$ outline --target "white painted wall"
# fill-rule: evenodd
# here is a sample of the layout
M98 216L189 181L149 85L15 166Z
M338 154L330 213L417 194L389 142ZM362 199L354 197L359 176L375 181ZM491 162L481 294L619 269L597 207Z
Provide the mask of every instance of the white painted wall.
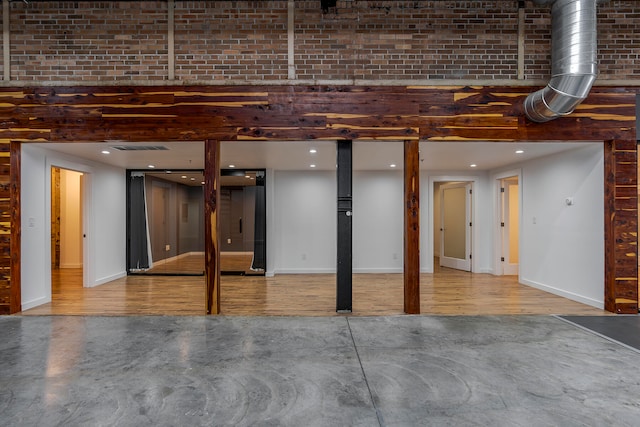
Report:
M51 301L51 287L50 264L51 245L50 240L50 220L47 225L47 214L51 209L45 198L46 168L46 157L42 150L23 143L21 153L21 221L22 225L21 236L21 298L23 310L37 306Z
M522 201L520 259L520 282L525 284L600 308L604 307L604 186L603 145L598 144L538 159L522 164ZM573 198L575 204L568 206L565 201L567 197Z
M336 180L334 171L271 171L274 177L272 185L267 187L268 207L269 214L267 236L269 248L267 274L294 273L334 273L336 266ZM403 272L404 215L403 210L404 191L402 171L353 171L353 268L355 273L384 272ZM422 272L433 272L433 233L432 188L434 181L474 180L474 203L478 204L474 224L474 272L492 272L491 260L492 240L490 222L492 217L491 190L487 173L471 174L467 172L448 172L441 175L429 175L423 171L421 175L421 219L421 239L420 252Z
M273 205L274 227L273 233L268 233L267 238L275 240L275 254L267 254L273 258L274 273L331 273L336 271L337 243L336 231L337 223L337 188L335 172L329 171L274 171Z
M403 172L399 170L391 171L353 171L353 273L403 273L404 199L404 181Z
M89 241L93 244L94 258L94 274L90 277L88 286L96 286L126 276L126 170L106 165L95 164L91 175L92 185L91 204L93 211L93 223L89 225L94 238Z
M84 260L85 286L95 286L126 275L126 224L125 220L126 208L125 190L126 180L124 170L28 145L24 143L22 147L21 202L21 219L23 224L21 240L22 263L21 268L22 308L24 310L51 301L50 246L50 210L51 166L56 166L85 173L85 185L87 201L84 214L84 229L88 237L85 241Z

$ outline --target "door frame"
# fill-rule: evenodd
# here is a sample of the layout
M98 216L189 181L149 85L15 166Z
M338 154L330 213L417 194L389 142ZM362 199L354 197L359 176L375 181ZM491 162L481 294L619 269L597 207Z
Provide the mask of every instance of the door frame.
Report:
M433 201L435 196L435 184L446 182L470 182L474 190L471 195L472 206L471 207L471 219L472 223L476 224L478 200L477 199L480 177L473 175L434 175L428 177L428 190L427 194L428 206L427 246L430 250L426 251L429 255L426 260L423 260L426 267L423 272L430 273L434 273L434 264L433 260L435 239L433 231L434 229L434 205ZM478 241L478 226L474 225L471 228L471 254L479 254ZM479 270L477 255L471 257L471 272L487 272Z
M82 250L83 276L83 287L91 287L99 285L94 282L94 271L95 252L93 234L92 185L92 171L90 167L74 162L58 159L51 160L47 158L45 169L45 185L49 190L45 192L45 204L48 208L45 211L45 235L50 241L51 235L51 174L52 168L56 167L62 169L78 172L83 174L81 180L82 191L81 200L83 246ZM49 242L45 253L47 260L47 270L45 270L45 277L49 277L47 297L49 303L52 299L51 288L51 246Z
M503 241L501 222L501 186L502 180L513 177L517 177L518 181L518 210L520 219L518 228L519 236L518 241L519 265L521 264L522 245L523 207L523 188L522 169L518 168L509 170L492 175L494 199L493 226L493 246L494 250L493 257L493 275L504 275L504 266L502 261ZM519 267L517 275L519 280L521 268Z
M502 230L501 242L502 248L502 256L505 260L502 264L502 271L504 275L508 275L517 276L519 269L519 260L514 263L509 254L512 252L511 223L512 219L510 215L512 203L511 198L510 191L501 191L502 197L501 216L504 223L504 228L500 223ZM520 224L519 226L520 210L519 200L520 198L520 185L517 176L502 179L501 182L505 185L503 188L508 189L513 185L509 182L516 181L515 185L517 189L516 197L518 198L517 205L517 228L518 230L516 243L519 256Z
M468 181L461 182L447 182L443 183L439 186L440 210L440 266L445 266L443 260L444 256L445 242L444 236L445 232L444 223L445 219L443 214L445 209L444 202L444 191L448 189L455 189L464 188L464 219L465 247L465 255L463 259L446 257L450 259L446 263L446 267L452 268L464 271L472 272L473 270L471 265L472 257L473 238L472 233L473 225L473 202L471 198L473 195L473 183Z

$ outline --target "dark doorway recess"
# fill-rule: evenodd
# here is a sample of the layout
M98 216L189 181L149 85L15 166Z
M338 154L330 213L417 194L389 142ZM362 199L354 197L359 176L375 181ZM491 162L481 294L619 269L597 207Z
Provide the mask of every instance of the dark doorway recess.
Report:
M204 275L205 250L204 235L204 175L202 170L167 170L161 171L127 170L127 273L141 275L200 276Z
M220 208L219 213L220 231L221 275L241 275L246 276L253 275L264 276L266 269L266 171L262 169L222 169L220 181Z

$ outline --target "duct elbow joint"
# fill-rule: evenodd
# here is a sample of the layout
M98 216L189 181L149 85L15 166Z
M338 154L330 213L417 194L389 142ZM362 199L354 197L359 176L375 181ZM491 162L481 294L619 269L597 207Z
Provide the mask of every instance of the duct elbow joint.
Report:
M531 94L524 100L524 107L525 115L532 121L540 123L546 122L562 116L571 114L576 108L588 95L592 86L598 75L594 72L587 74L565 75L552 78L550 82L546 87Z
M542 123L552 120L559 116L550 109L545 100L544 93L548 88L544 88L528 95L524 102L524 111L527 118L533 122Z
M597 76L597 53L596 6L603 0L533 0L539 4L552 4L552 76L547 87L531 94L525 99L524 106L525 115L533 122L546 122L565 115L571 114L578 105L586 98Z

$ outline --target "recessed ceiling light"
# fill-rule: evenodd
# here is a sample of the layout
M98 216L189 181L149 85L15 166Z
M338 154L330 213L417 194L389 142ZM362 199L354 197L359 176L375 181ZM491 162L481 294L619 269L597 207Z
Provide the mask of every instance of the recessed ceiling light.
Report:
M231 164L227 167L231 168L235 168L235 165Z
M470 167L474 168L478 166L476 164L472 164L471 163Z
M148 168L155 168L155 165L148 165Z
M182 175L181 177L182 179L186 179L188 177L186 175Z
M245 175L245 179L246 177L247 179L252 178L248 175Z
M192 181L195 181L195 178L193 177L189 179Z
M104 154L110 154L110 151L106 150L102 150L101 153Z
M516 154L520 154L524 153L524 150L516 150L515 152Z
M311 164L310 166L311 168L315 168L317 166L315 164Z
M172 174L172 171L168 170L166 170L165 173L168 174Z
M201 185L204 185L205 183L205 181L201 181Z
M392 168L394 168L398 165L394 164L391 164L389 166Z
M313 148L308 151L312 154L318 153L317 152L317 150Z

